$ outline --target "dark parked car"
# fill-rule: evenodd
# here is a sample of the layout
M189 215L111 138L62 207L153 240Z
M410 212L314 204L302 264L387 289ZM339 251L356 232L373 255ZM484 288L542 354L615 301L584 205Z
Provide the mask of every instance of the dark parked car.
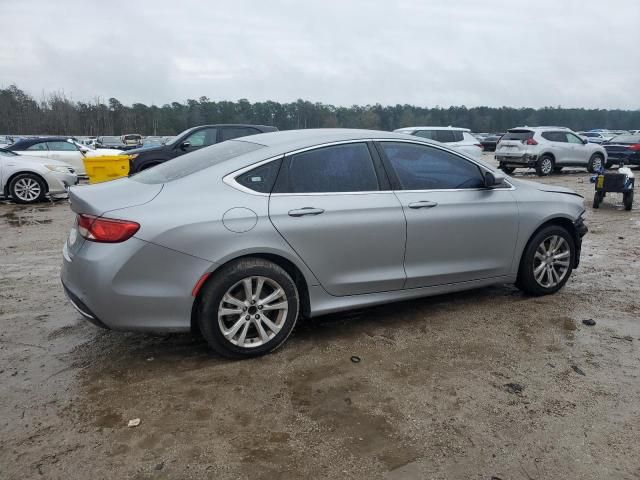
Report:
M607 142L603 143L603 146L607 152L608 159L607 160L606 167L608 168L623 161L627 165L640 165L640 135L617 135Z
M130 173L135 173L146 169L185 154L217 143L236 138L257 134L278 131L276 127L257 125L236 125L222 124L220 125L207 125L194 127L186 130L175 137L169 142L162 145L136 149L128 151L131 161Z
M497 144L504 133L500 133L498 134L493 134L488 136L481 140L480 144L481 143L485 152L489 151L495 151Z

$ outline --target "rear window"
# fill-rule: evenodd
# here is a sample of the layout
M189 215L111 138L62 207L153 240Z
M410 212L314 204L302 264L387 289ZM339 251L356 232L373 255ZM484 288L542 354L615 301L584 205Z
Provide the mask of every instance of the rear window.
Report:
M534 136L534 132L527 130L509 130L502 138L501 140L518 140L520 141L529 139Z
M640 135L618 135L609 140L609 143L625 143L633 144L640 143Z
M156 184L169 182L192 174L203 170L207 168L225 161L259 149L265 146L249 142L235 141L228 141L201 149L195 152L181 156L134 175L131 178L142 183L151 184Z

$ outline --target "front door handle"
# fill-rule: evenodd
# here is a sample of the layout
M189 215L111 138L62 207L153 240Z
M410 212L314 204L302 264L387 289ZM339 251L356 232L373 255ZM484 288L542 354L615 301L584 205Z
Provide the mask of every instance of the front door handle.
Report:
M429 201L417 201L419 202L415 202L408 204L409 208L414 209L428 208L432 208L438 205L438 203L437 202Z
M287 215L294 217L299 217L309 215L318 215L324 213L325 210L320 208L306 207L300 209L290 210Z

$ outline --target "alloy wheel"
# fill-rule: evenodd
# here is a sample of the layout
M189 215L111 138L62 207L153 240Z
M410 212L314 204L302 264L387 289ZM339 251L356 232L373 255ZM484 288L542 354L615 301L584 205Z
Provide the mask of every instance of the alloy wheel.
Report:
M287 318L288 308L288 301L283 287L273 280L262 276L250 276L236 283L225 292L218 308L218 322L220 330L226 339L234 345L245 348L257 347L265 344L274 338L282 328Z
M533 272L536 282L541 286L545 288L552 288L561 283L569 270L571 253L569 245L564 237L557 235L552 235L543 240L536 250L533 261Z
M18 180L15 184L14 189L14 193L16 197L21 200L26 202L30 202L34 201L39 198L42 190L40 184L36 180L32 178L26 177Z
M553 164L550 158L545 158L542 160L541 167L541 171L546 175L551 173L553 169Z

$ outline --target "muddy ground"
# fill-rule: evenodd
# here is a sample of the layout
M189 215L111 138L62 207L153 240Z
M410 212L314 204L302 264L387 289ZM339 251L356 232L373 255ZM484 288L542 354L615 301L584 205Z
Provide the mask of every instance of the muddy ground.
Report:
M576 170L542 180L570 187L585 195L589 232L584 243L582 264L561 293L543 298L528 298L510 285L401 303L318 319L300 325L283 349L269 356L249 361L228 361L211 354L202 340L186 335L154 336L103 331L83 321L66 301L59 282L61 248L73 217L65 201L25 207L3 202L0 211L0 478L229 479L321 478L610 479L640 478L640 325L640 205L632 212L623 211L620 199L608 199L598 212L590 208L593 191L585 171ZM132 418L141 418L139 427L126 427ZM596 326L584 326L584 319L595 319Z

